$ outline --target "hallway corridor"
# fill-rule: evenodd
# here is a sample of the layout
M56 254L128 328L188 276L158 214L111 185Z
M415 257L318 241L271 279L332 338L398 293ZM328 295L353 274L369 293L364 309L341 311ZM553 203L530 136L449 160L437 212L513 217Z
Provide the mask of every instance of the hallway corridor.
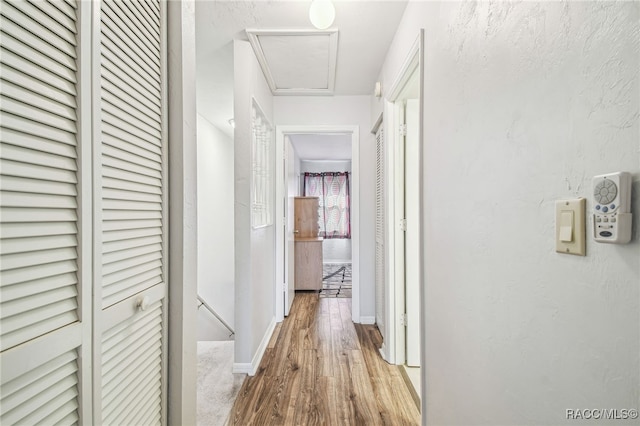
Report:
M351 318L350 299L318 298L317 293L297 293L290 314L275 330L256 376L246 379L231 412L229 425L419 425L420 415L397 366L387 364L379 355L380 335L373 325L352 324Z

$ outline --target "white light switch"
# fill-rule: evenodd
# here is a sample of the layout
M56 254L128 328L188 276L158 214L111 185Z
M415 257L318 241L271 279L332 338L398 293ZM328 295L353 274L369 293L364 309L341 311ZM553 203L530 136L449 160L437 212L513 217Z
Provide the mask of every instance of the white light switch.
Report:
M573 239L573 229L574 225L573 216L573 211L561 210L561 216L560 231L559 238L561 242L571 242Z
M556 252L585 256L585 198L568 200L560 200L556 201Z

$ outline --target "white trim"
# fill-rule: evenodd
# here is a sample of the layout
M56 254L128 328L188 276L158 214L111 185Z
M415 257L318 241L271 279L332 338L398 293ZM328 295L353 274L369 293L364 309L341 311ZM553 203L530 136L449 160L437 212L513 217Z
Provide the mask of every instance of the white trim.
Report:
M352 319L354 323L360 323L360 268L360 252L359 248L360 240L360 225L359 216L360 206L359 165L359 147L360 143L359 132L359 126L347 125L276 125L276 209L274 223L282 223L284 215L283 192L284 185L283 166L283 151L285 135L294 134L351 134L351 148L352 152L351 165L351 218L352 240ZM276 283L283 283L283 272L280 268L283 264L284 248L282 242L284 238L282 226L276 226ZM276 309L275 316L278 323L284 319L284 308L283 297L277 294L281 291L281 286L276 285Z
M382 111L381 111L378 117L371 130L372 135L376 135L379 129L383 122L383 118L384 116Z
M399 142L399 126L403 120L401 108L395 104L405 86L416 70L422 73L423 30L422 29L410 48L404 61L391 85L384 107L384 125L388 130L385 134L385 140L388 170L386 183L388 205L386 211L388 219L386 226L388 238L385 242L387 263L387 284L385 297L386 309L385 327L386 331L385 342L380 351L384 350L383 358L393 364L404 364L406 355L405 350L406 330L400 319L404 311L404 232L399 229L400 220L404 217L404 147ZM420 84L420 131L419 142L421 147L423 130L422 121L422 92L423 83L421 79ZM424 324L421 318L421 335L424 335L423 330Z
M93 140L92 129L92 92L94 63L93 59L98 41L94 37L92 22L93 3L79 2L77 12L78 25L77 92L78 108L77 164L79 217L78 224L78 251L79 307L82 341L78 356L79 380L79 424L91 424L93 420L93 377L94 371L92 367L93 349L93 265L92 261L93 251L93 232L94 224L92 215L93 169L92 144L80 142Z
M419 35L414 42L409 51L388 93L387 100L395 102L399 96L402 90L416 69L417 69L420 64L419 60L420 56L419 55L422 37Z
M315 95L333 95L334 93L337 59L338 37L338 29L319 30L313 29L246 29L247 36L262 70L268 85L273 95L302 95L306 96ZM329 38L329 58L327 70L328 74L327 88L278 88L273 77L265 55L263 51L259 36L297 36L300 35L304 36L311 35L327 35Z
M375 324L376 323L376 319L375 316L361 316L360 319L360 324L371 325Z
M426 424L427 414L427 407L426 344L426 311L425 313L426 303L425 299L426 291L426 286L424 265L426 264L424 256L425 252L424 248L425 234L425 214L426 210L424 192L426 186L424 180L424 157L425 153L424 144L424 89L425 67L425 30L421 28L419 37L419 131L420 162L419 164L420 176L419 191L421 195L419 200L421 212L419 228L423 234L420 239L421 267L419 272L420 312L420 353L421 375L420 379L421 409L422 419Z
M254 376L258 370L260 364L276 326L276 319L274 315L269 325L256 352L253 357L251 363L234 363L232 369L232 374L247 374L250 376Z

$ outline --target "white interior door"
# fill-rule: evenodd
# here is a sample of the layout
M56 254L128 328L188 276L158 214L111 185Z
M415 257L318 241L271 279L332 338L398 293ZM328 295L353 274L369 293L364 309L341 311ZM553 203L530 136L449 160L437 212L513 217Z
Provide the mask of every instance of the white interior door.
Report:
M1 6L0 63L0 411L0 425L91 423L90 363L82 361L91 354L90 264L82 260L90 254L88 245L83 243L90 235L90 199L82 189L91 182L88 151L81 148L86 128L79 119L81 103L91 98L78 95L89 86L79 84L78 59L81 46L89 46L79 36L81 13L77 2L3 1Z
M381 125L376 133L376 205L375 238L375 283L376 323L383 338L387 339L385 301L385 242L385 193L384 189L385 181L385 150L383 125Z
M285 286L285 295L284 312L285 316L289 315L290 310L295 296L295 252L294 230L295 226L294 209L294 198L297 193L298 182L295 173L295 156L293 148L289 138L285 135L285 160L284 164L285 170L284 174L285 178L285 198L286 202L285 213Z
M102 0L100 4L100 118L96 125L101 132L96 137L96 177L95 234L96 254L95 277L99 287L95 289L95 384L100 404L95 410L95 424L156 424L166 421L166 297L167 208L165 112L164 22L164 5L158 0L132 0L128 1Z
M405 280L406 332L406 363L410 366L420 366L420 293L419 289L420 267L420 237L421 233L419 225L420 218L419 167L420 163L419 152L419 103L417 99L406 99L405 110L406 136L405 141L405 211L406 225L405 248L405 264L406 276Z

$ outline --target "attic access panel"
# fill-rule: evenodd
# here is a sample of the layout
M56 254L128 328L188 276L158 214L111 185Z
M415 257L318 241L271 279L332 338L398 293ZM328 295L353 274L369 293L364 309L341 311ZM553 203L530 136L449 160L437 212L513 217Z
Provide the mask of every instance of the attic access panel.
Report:
M248 29L246 32L273 95L330 95L334 93L337 57L338 30L258 30Z

